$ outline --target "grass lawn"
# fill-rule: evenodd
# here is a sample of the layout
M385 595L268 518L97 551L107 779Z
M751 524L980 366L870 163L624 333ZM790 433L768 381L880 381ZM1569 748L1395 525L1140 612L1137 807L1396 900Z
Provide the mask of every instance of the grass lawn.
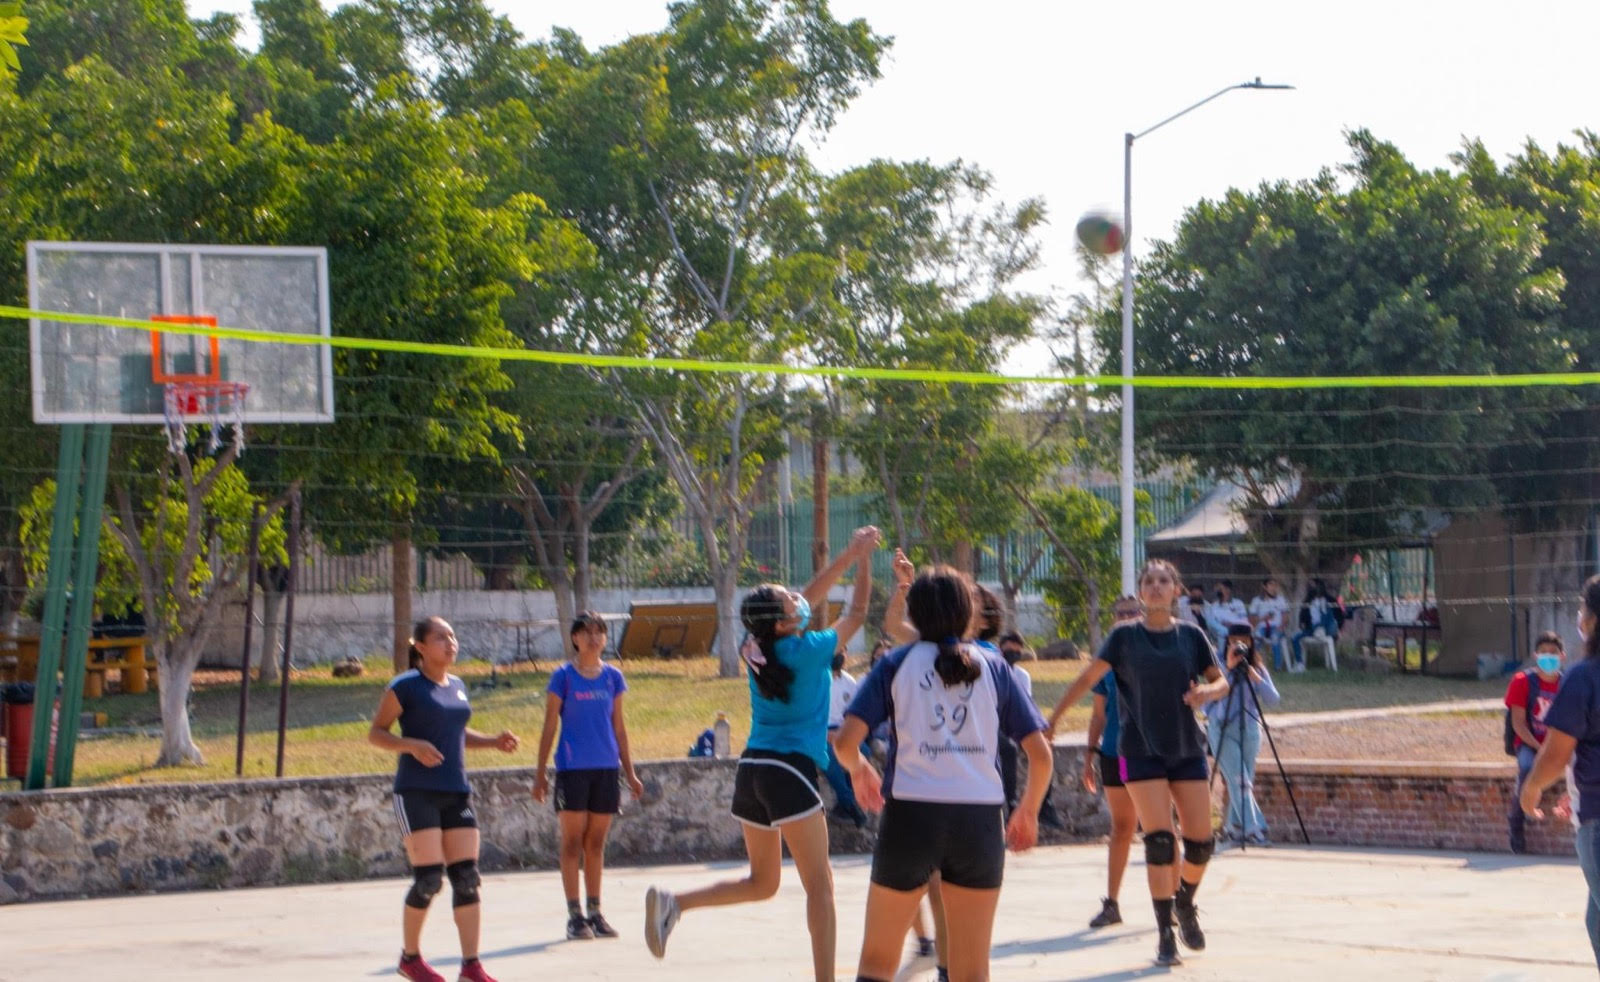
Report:
M227 672L198 673L192 701L194 733L208 763L201 767L157 769L159 715L155 695L113 695L85 702L84 709L108 713L110 727L147 728L153 735L120 735L82 739L75 756L78 785L230 779L233 775L238 696L237 675ZM747 683L742 679L718 679L714 661L707 659L621 663L631 688L625 703L634 755L638 761L682 756L720 710L728 712L737 749L750 728ZM358 679L333 679L326 665L297 673L290 687L285 773L295 776L388 772L393 758L366 744L365 733L390 673L382 658L367 662L368 675ZM1315 671L1278 678L1287 713L1501 696L1503 682ZM473 691L474 727L491 733L509 727L523 738L523 750L513 757L480 750L470 758L475 767L533 763L543 716L544 686L555 664L523 665L499 677L511 686L483 689L490 676L486 662L465 662L456 669ZM252 684L245 763L246 777L272 776L279 688ZM1083 668L1084 662L1029 662L1035 695L1047 712ZM1074 708L1063 721L1062 732L1082 731L1089 717L1087 703Z

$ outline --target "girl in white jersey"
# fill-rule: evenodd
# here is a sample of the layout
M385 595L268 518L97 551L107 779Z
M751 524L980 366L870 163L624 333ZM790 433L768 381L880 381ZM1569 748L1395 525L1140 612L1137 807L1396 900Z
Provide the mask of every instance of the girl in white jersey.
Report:
M949 976L958 982L987 980L990 942L1007 846L1020 850L1034 845L1038 808L1050 776L1052 758L1043 719L998 653L959 640L971 623L975 601L969 581L950 567L937 567L920 575L906 593L907 612L921 639L888 655L868 676L846 714L834 746L841 762L851 773L862 805L884 811L873 866L858 979L873 982L894 977L904 938L933 873L940 874L949 932ZM1006 826L1003 819L1004 793L996 761L1002 734L1022 743L1030 768L1027 797ZM883 777L859 755L859 740L883 719L892 721L889 756Z

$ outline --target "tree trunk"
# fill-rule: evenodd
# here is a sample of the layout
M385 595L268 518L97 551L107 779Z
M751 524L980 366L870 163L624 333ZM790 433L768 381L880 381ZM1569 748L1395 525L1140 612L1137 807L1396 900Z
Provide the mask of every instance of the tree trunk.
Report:
M1103 635L1103 622L1102 601L1097 577L1091 570L1083 577L1086 590L1087 612L1087 627L1090 653L1096 653L1100 651Z
M829 509L828 442L821 434L820 425L813 428L813 511L812 576L817 575L827 565L829 549Z
M284 588L279 578L270 574L262 577L261 631L258 658L258 680L266 685L279 681L280 669L279 618L284 597Z
M588 521L579 516L575 533L575 557L573 575L573 602L576 610L588 610L592 607L590 598L592 575L590 552L592 529Z
M970 574L975 574L973 543L966 541L959 541L954 544L954 555L953 564L957 570Z
M409 641L413 620L413 552L411 539L407 531L396 531L392 541L393 653L396 675L409 669Z
M740 661L738 650L744 631L738 612L737 583L737 564L729 563L714 574L714 586L718 626L715 649L719 664L719 678L737 678L740 673Z
M204 765L204 757L192 737L188 709L193 674L199 656L184 639L174 639L163 645L156 653L159 678L159 699L162 721L161 749L154 766Z

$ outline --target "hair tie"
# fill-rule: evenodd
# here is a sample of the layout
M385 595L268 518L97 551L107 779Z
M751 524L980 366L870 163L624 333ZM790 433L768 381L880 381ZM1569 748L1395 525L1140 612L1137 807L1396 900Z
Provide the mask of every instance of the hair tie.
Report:
M739 649L740 656L747 664L752 674L759 675L762 668L768 663L762 651L759 642L752 636L747 634Z

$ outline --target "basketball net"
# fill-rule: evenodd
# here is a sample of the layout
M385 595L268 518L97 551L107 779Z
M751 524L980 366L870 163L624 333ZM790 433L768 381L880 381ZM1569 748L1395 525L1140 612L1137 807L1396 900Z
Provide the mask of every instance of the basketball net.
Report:
M244 411L249 384L208 379L175 381L165 383L164 416L170 451L175 454L183 453L188 444L187 424L192 419L209 423L209 453L216 453L222 446L223 427L232 425L234 439L242 452L244 444Z

